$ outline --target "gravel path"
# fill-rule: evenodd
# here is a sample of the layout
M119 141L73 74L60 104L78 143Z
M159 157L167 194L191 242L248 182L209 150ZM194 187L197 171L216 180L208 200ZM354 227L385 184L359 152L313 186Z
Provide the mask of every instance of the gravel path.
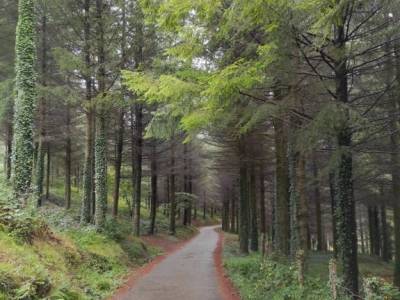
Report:
M215 227L205 227L201 229L199 234L183 248L172 254L155 267L151 272L137 281L121 300L222 300L219 292L217 276L214 262L213 253L217 245L218 239L218 234L214 231Z

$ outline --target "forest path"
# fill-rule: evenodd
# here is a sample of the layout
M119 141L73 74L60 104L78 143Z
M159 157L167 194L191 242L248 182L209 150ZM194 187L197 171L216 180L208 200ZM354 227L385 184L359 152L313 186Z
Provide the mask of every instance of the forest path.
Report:
M124 296L118 298L122 300L222 300L219 289L217 273L215 265L213 253L217 246L218 242L218 234L214 227L204 227L200 229L200 233L184 247L169 256L158 265L149 273L140 279L128 290Z

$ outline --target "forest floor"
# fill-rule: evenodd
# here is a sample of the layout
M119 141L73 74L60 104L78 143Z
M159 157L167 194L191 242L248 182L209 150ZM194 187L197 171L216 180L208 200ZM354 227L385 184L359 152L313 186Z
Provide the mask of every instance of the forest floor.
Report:
M304 286L300 286L298 282L298 276L296 264L288 259L272 254L268 255L263 259L259 253L253 253L248 256L242 256L239 252L239 248L237 235L233 235L228 233L224 233L223 263L227 274L239 292L242 300L263 300L268 299L279 300L283 299L306 300L327 300L332 298L330 294L329 285L329 261L332 257L332 253L311 252L307 258L306 263L305 282ZM387 284L391 282L394 267L393 263L389 263L383 262L381 258L364 255L359 255L359 266L361 278L377 278L382 284L382 288L389 295L378 299L400 299L397 290L392 290ZM342 295L338 299L349 299Z
M215 230L216 226L202 227L199 234L188 242L178 248L170 248L170 254L156 264L144 268L133 276L131 281L112 298L112 300L128 300L132 299L149 300L156 300L160 299L167 300L185 299L196 300L227 300L240 299L234 296L234 292L229 284L221 276L222 267L218 258L222 249L219 247L222 236Z

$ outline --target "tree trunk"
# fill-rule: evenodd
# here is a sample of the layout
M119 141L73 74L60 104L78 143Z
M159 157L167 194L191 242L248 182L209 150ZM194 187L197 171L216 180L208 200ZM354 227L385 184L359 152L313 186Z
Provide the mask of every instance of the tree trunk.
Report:
M71 207L71 162L72 164L71 157L72 148L71 141L71 128L70 130L71 123L70 108L68 104L67 107L66 133L65 166L65 189L64 198L66 205L66 209L70 209Z
M151 221L150 225L149 234L152 235L155 233L156 218L158 201L157 186L158 177L157 174L157 167L156 146L156 141L153 141L152 149L151 164L151 202L150 209L151 207L150 217L150 221Z
M249 217L249 208L248 173L247 167L246 156L245 142L243 137L241 137L239 143L239 148L240 170L240 207L239 212L240 216L239 229L240 251L244 254L248 254L249 250Z
M381 252L382 258L385 262L389 262L390 258L391 258L390 253L390 244L388 231L388 227L386 213L386 209L385 205L381 205L383 206L380 206L380 210L382 234L382 248L381 246L382 251Z
M97 229L100 230L104 227L107 208L107 148L106 125L106 111L102 102L98 105L96 130L95 151L95 211L95 224ZM104 9L103 0L96 0L96 15L97 31L96 33L97 43L98 61L99 67L97 76L98 80L98 87L101 98L104 98L106 89L105 82L106 78L105 67L105 53L104 46L105 48L104 33Z
M303 154L299 153L297 156L297 169L296 167L297 175L296 173L297 181L297 188L299 200L299 205L297 213L298 213L297 220L298 218L299 234L299 245L300 249L306 253L309 248L309 242L308 244L309 239L308 208L308 204L306 192L306 173L305 175L306 170L305 158Z
M38 207L42 206L43 192L44 170L45 147L46 131L45 127L46 119L46 100L43 96L39 102L39 132L38 153L38 157L36 167L36 189L37 205ZM47 21L46 10L44 9L42 18L41 23L42 32L41 37L41 85L46 88L47 82Z
M123 109L120 109L118 115L118 128L116 136L116 151L114 168L115 170L115 181L114 185L113 204L113 216L116 217L118 216L119 199L120 189L121 174L122 156L123 151L124 131L124 113Z
M283 121L275 118L274 123L275 132L276 162L276 192L275 215L275 232L274 237L277 250L284 255L288 255L289 253L290 230L289 219L289 178L288 169L287 146L287 136Z
M256 181L255 166L252 164L250 171L249 191L250 213L251 229L250 233L250 237L251 241L250 246L251 251L258 251L259 249L258 238L258 229L257 212Z
M140 233L141 209L141 189L142 173L142 169L143 133L143 104L136 104L135 107L135 143L133 151L135 155L134 160L135 169L134 170L134 200L135 207L134 228L134 234L139 237Z
M394 258L395 262L394 275L394 285L400 289L400 198L400 159L399 155L400 147L400 135L399 130L400 130L398 114L400 110L399 105L398 95L391 97L389 112L390 110L390 138L391 152L390 157L391 165L392 183L393 209L394 237ZM396 73L397 83L400 84L400 70L398 62L400 61L400 55L398 46L395 46L395 54L396 62L393 64L397 66Z
M326 249L326 243L325 243L323 227L322 221L321 202L321 198L319 185L320 185L318 170L317 161L314 153L313 159L312 166L314 181L314 194L316 222L317 244L317 251L325 251Z
M230 232L232 233L236 233L236 205L235 196L233 193L231 196L230 202L231 200L230 209Z
M170 218L169 231L170 235L175 235L176 231L176 208L175 187L175 147L174 142L172 139L171 152L171 158L170 183Z
M33 135L34 109L36 101L36 73L35 69L36 63L36 31L34 1L30 0L19 0L18 12L19 19L16 31L16 72L15 89L16 93L14 127L14 140L13 144L14 148L13 159L13 190L16 197L21 200L23 205L26 205L31 186L33 167Z
M226 191L223 197L224 197L223 202L222 222L222 230L226 232L229 230L229 205L229 191Z
M336 202L337 192L335 176L333 172L332 171L329 175L330 196L331 204L332 227L332 235L333 241L332 239L334 259L338 257L337 240L337 232L336 211Z
M260 191L260 231L262 235L262 246L261 244L263 258L265 255L267 239L267 231L268 233L267 227L266 216L265 191L265 179L264 170L262 166L260 169L259 181Z
M50 184L51 166L51 148L49 143L47 143L47 163L46 180L46 200L49 200L50 196Z
M91 37L90 4L91 0L85 0L84 5L84 50L86 73L84 75L86 91L86 101L89 106L85 114L86 116L86 132L85 153L83 177L83 188L81 212L81 217L80 219L81 223L86 224L90 222L91 213L90 209L91 205L92 185L92 172L93 150L93 108L91 107L92 91L92 80L90 72L91 66L91 58L90 49Z

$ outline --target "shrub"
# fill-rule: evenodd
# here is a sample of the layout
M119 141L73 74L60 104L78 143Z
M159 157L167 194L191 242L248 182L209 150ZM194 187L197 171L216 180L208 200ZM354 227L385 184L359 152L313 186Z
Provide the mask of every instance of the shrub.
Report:
M365 296L365 300L400 300L400 291L392 285L388 283L381 279L374 277L366 278L363 283Z

